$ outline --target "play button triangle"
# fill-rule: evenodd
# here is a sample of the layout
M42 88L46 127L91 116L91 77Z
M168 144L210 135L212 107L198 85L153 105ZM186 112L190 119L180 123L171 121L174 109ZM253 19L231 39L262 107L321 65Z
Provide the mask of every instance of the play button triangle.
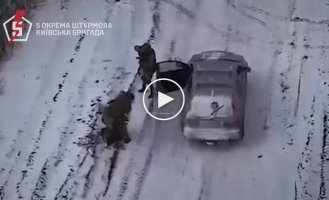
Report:
M165 105L174 100L173 98L163 93L159 92L158 93L158 108L160 108Z

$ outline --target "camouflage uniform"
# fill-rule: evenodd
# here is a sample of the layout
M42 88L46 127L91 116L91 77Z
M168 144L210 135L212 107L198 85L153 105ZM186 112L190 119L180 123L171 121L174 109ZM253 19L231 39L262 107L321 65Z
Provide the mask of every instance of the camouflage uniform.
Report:
M115 142L122 141L126 143L130 142L130 138L127 129L127 124L129 120L129 114L131 110L131 105L134 98L134 96L128 92L125 92L121 91L119 95L113 100L109 103L109 105L105 108L103 112L102 119L103 123L106 125L106 129L102 133L105 138L108 145L110 145Z
M143 92L148 84L151 83L152 78L155 71L156 72L157 70L156 57L154 49L153 49L149 43L145 43L141 46L135 45L134 48L134 50L138 52L139 58L138 56L141 73L141 78L143 82L143 86L142 89L139 90L139 92ZM151 92L150 96L152 96L153 92L153 90L151 87Z

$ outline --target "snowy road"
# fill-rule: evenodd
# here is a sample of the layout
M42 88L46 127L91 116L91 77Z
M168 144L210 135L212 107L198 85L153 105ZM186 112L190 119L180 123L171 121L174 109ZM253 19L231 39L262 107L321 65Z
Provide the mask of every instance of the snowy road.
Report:
M113 28L107 31L105 37L80 37L38 36L32 31L29 41L18 47L9 60L1 63L0 78L0 120L0 199L59 199L172 200L237 200L276 200L281 199L316 200L329 199L329 45L329 4L327 0L283 0L277 1L265 0L185 0L122 0L118 2L107 0L70 0L67 4L67 9L61 10L58 0L48 0L47 4L39 7L33 13L32 22L49 21L94 21L111 22ZM142 106L140 93L136 98L129 127L133 141L128 145L126 150L117 151L99 146L87 150L76 145L80 138L89 134L99 127L96 114L98 102L105 103L112 98L122 89L126 89L133 80L137 69L136 55L132 47L149 39L156 50L158 62L169 58L178 58L185 62L194 54L205 50L220 49L231 51L243 55L252 69L249 80L245 140L240 143L219 145L215 147L189 142L181 134L177 120L157 123L147 116Z

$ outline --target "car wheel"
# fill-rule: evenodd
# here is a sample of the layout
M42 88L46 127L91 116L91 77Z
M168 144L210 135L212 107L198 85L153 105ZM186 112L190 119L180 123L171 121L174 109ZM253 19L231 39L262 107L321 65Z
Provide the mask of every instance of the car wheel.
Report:
M180 121L180 127L182 132L184 132L184 120L182 118Z
M240 139L241 141L244 137L245 130L244 119L240 129Z

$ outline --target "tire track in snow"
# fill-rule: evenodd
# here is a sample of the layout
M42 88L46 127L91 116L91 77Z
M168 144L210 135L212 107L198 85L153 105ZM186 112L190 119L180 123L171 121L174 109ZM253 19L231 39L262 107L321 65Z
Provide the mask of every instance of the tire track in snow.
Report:
M30 166L32 170L33 169L32 167L34 163L33 159L39 148L39 144L43 133L46 125L48 121L52 114L53 110L49 109L44 120L43 119L41 127L39 130L39 134L36 141L34 143L32 152L30 152L28 156L28 160L26 164L26 168ZM55 94L52 101L56 102L58 97L62 91L64 85L66 81L69 72L65 72L62 76L62 80L58 85L58 90ZM19 129L17 132L16 138L13 140L14 144L11 144L11 148L9 152L6 154L8 158L15 154L16 149L16 145L15 145L20 137L24 132L24 130ZM21 171L21 176L20 180L16 185L16 191L20 191L21 186L21 182L26 178L27 174L26 174L28 170L27 171L26 169ZM13 167L15 167L21 154L17 152ZM81 44L82 40L80 39L75 47L76 51L79 51ZM74 55L76 55L75 52Z
M267 113L269 113L265 115L263 125L263 130L265 131L269 129L270 128L269 119L269 114L272 113L271 109L272 101L274 94L273 92L274 90L275 85L274 76L278 62L279 58L279 56L282 52L283 47L283 43L281 43L279 42L273 52L272 61L269 70L269 86L270 92L269 97L268 104L270 108L266 109L268 110Z
M294 181L294 200L297 200L298 199L298 195L297 197L298 194L298 191L296 181Z
M155 0L154 3L154 5L152 9L153 13L152 18L152 24L153 22L151 29L150 35L147 41L150 43L154 41L156 37L157 32L161 31L160 30L160 22L161 18L160 13L160 4L161 0Z
M11 142L14 142L10 145L10 149L9 152L6 153L7 158L11 158L15 153L16 150L15 145L17 141L21 136L24 132L24 131L20 129L16 132L16 136L15 139Z
M75 53L73 53L73 55L69 62L72 63L73 63L75 57L77 53L78 51L79 53L82 43L83 39L84 41L85 35L85 34L79 36L79 39L74 48ZM59 84L58 85L58 90L54 96L53 99L54 102L57 102L57 99L60 93L61 93L65 83L66 79L68 75L68 72L65 72L63 76L63 79L61 83Z
M92 144L91 146L87 146L85 150L83 150L77 155L77 159L76 163L80 163L77 165L73 165L64 181L61 185L59 190L56 195L55 199L70 198L74 198L77 189L79 184L82 184L84 189L82 196L85 197L88 193L90 188L91 182L91 176L93 172L95 169L97 161L96 150L96 145L98 144ZM98 135L98 131L97 126L98 116L97 112L98 110L97 105L100 105L95 103L95 100L91 100L91 110L94 110L94 114L93 114L90 122L88 125L88 127L90 131L87 135L86 137L90 136L90 137L94 138L94 136ZM80 174L80 170L83 166L85 162L88 157L92 159L92 163L87 173L84 177L85 181L84 183L79 183L76 179L75 181L76 175ZM84 152L84 155L82 159L82 161L78 161L82 158L78 155L82 155Z
M82 150L77 156L77 159L76 164L72 166L72 167L68 173L64 181L61 185L57 193L56 192L55 200L66 199L73 199L73 198L76 194L77 186L80 184L75 180L74 179L79 172L80 170L83 166L89 155L92 159L93 158L95 157L94 152L96 147L92 146L92 153L91 155L89 151L90 147L89 146L86 150ZM88 125L90 130L90 132L86 135L95 135L94 131L97 131L96 127L96 123L98 119L97 117L97 113L96 113L94 118L93 118L91 123ZM89 181L90 175L92 171L94 164L92 164L90 169L88 171L89 176L85 176L86 182L88 182L84 184L84 189L89 189ZM96 108L97 104L92 103L92 110L97 110ZM84 155L81 160L81 155ZM85 191L86 195L88 191Z
M79 185L82 185L83 189L82 198L86 198L92 185L93 175L97 166L99 159L99 154L102 152L98 152L96 148L98 143L99 135L99 130L97 127L97 122L101 116L99 105L102 102L101 97L96 97L96 99L92 99L90 106L93 113L89 113L89 120L87 124L90 131L84 138L78 138L81 140L88 139L87 144L83 143L78 143L79 146L85 146L87 153L84 158L85 161L88 158L90 158L92 163L89 167L86 175L84 175L84 183L78 182L76 179L76 175L80 174L80 170L85 162L83 162L70 173L68 175L57 194L56 193L56 198L61 199L62 197L69 198L74 198ZM114 82L119 80L121 85L126 80L130 73L125 72L125 68L118 67L113 71L112 76L109 80L114 80L105 86L109 91L103 90L107 99L112 93L113 95ZM86 123L81 117L77 120L83 122L81 123ZM87 72L86 76L89 74ZM108 99L105 101L108 102Z
M311 106L311 111L309 115L303 117L307 122L306 127L301 127L300 130L308 131L303 151L298 162L297 171L298 175L297 186L298 189L297 194L299 199L317 199L319 200L327 198L326 194L328 189L327 181L328 165L326 158L328 153L326 147L329 144L326 137L326 124L325 120L327 112L326 103L326 99L328 99L326 81L328 81L327 70L325 56L326 58L325 50L321 49L316 49L320 51L310 51L312 58L317 56L321 57L313 60L320 60L320 65L315 72L315 69L305 67L305 72L302 74L306 81L315 81L312 83L308 83L312 86L302 84L301 88L310 87L309 89L313 94L313 98ZM304 44L304 47L307 51L309 44ZM303 110L308 105L303 104ZM307 37L304 37L303 41L307 41ZM310 93L303 93L308 96ZM306 99L304 95L302 99Z
M118 200L122 199L125 195L128 189L128 183L132 181L129 180L131 179L131 175L133 172L134 162L136 154L137 156L138 149L135 145L134 148L133 146L134 150L133 149L132 154L129 159L128 164L125 168L124 173L124 175L122 176L119 188L119 193L117 194L117 198ZM115 170L117 166L117 163L116 163L118 159L120 154L120 150L115 149L110 159L111 161L110 168L107 175L107 181L103 196L106 196L110 188L112 177L114 174ZM137 73L136 73L132 82L128 88L136 94L137 93L136 84L139 83L138 81L140 78ZM138 139L143 140L145 134L142 134ZM139 140L135 142L139 143ZM128 149L130 149L129 147L128 145Z
M316 21L306 18L294 17L296 18L291 19L291 22L301 22L317 25L329 25L329 19L322 20Z
M145 144L139 144L145 142L146 137L145 136L146 131L142 131L142 133L137 141L136 140L137 145L133 146L126 145L128 146L127 150L130 151L132 150L132 153L129 158L128 163L125 167L124 166L116 166L123 163L117 163L118 159L120 159L120 154L121 150L115 149L112 154L110 160L110 165L109 170L107 174L107 178L106 182L105 189L102 195L104 198L108 193L109 189L111 188L111 184L112 178L114 175L115 171L118 167L123 168L124 167L124 170L119 187L119 191L117 195L117 200L119 200L123 199L128 191L129 188L131 183L134 182L135 176L138 176L141 181L138 182L142 183L144 179L137 174L142 174L138 172L134 172L135 167L136 169L136 164L139 165L135 162L138 162L144 159L137 158L138 152L143 149L145 149ZM135 94L137 93L136 84L138 83L139 77L136 72L136 74L133 81L130 85L129 87ZM144 171L147 171L148 165L147 163L146 166L143 167ZM138 184L133 185L137 187L138 187ZM114 194L110 194L111 198ZM146 145L150 145L149 142ZM151 148L146 148L148 150ZM139 184L140 186L143 184ZM144 175L146 175L145 172Z
M152 153L154 148L154 139L150 139L152 141L144 140L145 136L145 130L142 130L142 134L137 142L145 143L147 144L139 144L135 146L132 154L129 159L128 164L125 168L124 173L121 179L119 190L117 196L117 200L122 200L128 191L129 187L133 183L134 190L131 198L130 199L134 200L138 200L146 177L151 164L152 159L153 157ZM111 180L112 174L116 165L117 160L120 152L116 150L113 154L111 158L111 166L109 172L108 179L105 191L103 195L104 197L107 193ZM140 147L138 146L146 147L144 146L149 146L148 148L147 157L145 158L136 158L138 154ZM168 59L173 59L170 55L174 55L175 49L175 42L173 39L170 44ZM129 88L132 89L136 94L136 87L133 86L137 83L138 76L136 72L134 79ZM143 165L138 172L134 172L137 167L136 160L137 159L137 163L138 162L143 159L144 161ZM149 105L150 107L153 105Z
M247 18L252 20L253 21L259 22L257 23L263 26L267 25L266 24L264 21L246 12L245 11L244 9L240 7L238 3L234 0L226 0L227 4L232 8L235 10L236 10L241 14Z
M26 169L21 171L21 177L20 181L16 184L16 191L19 196L20 197L18 198L23 197L20 190L22 183L28 176L28 172L33 169L34 162L34 158L39 148L39 144L42 138L41 138L44 131L49 120L53 113L53 109L51 109L46 116L42 123L41 127L39 131L39 135L37 139L33 145L33 148L28 157L28 161L26 164ZM45 164L42 168L39 174L40 174L36 183L35 188L32 192L32 194L31 198L36 198L36 199L43 196L44 194L45 196L44 191L47 186L47 173L49 165L49 160L47 159ZM53 97L53 102L56 103L59 96L63 90L63 88L67 80L69 72L65 72L62 76L62 81L58 85L58 90ZM74 58L79 51L81 47L81 44L84 38L84 35L80 35L80 37L74 48L75 52L72 57L70 61L70 63L72 63ZM60 136L60 141L59 146L61 147L65 137L62 132ZM54 165L59 164L59 160L56 161Z
M320 69L321 71L320 76L322 80L322 88L323 86L322 92L326 91L323 95L323 104L324 110L322 120L323 122L321 143L320 162L320 178L319 193L318 200L328 199L328 192L329 186L328 188L329 180L329 117L328 119L329 115L328 109L329 111L329 106L328 102L329 96L328 87L329 89L328 81L329 79L328 61L328 52L324 50L321 50L321 65L322 65Z
M122 179L121 180L119 191L119 192L117 196L117 200L121 200L124 196L125 195L128 188L128 185L133 168L133 163L135 156L136 155L132 155L129 160L129 162L126 168L125 169L125 173ZM136 151L135 151L132 153L136 154Z
M83 198L85 199L88 193L91 186L91 180L90 180L92 176L91 176L96 167L98 159L98 157L96 155L96 148L92 148L92 152L90 156L95 159L93 161L93 162L84 178L85 178L85 182L83 186L83 190L82 197Z
M227 51L229 51L229 46L231 37L232 27L230 23L229 23L227 27L227 32L226 30L227 33L225 39L225 46L224 50Z
M63 79L62 82L58 84L58 90L55 94L53 98L53 102L57 102L57 99L58 97L62 91L68 75L68 72L65 72L63 76L62 75ZM79 52L81 47L82 42L85 37L85 35L84 34L79 36L79 39L74 48L75 54L74 52L72 58L68 61L71 63L73 63L75 57L77 52Z
M256 21L260 24L264 26L266 25L265 21L262 20L256 17L252 14L250 14L246 11L250 11L253 13L262 14L262 15L271 19L285 22L290 23L288 22L297 23L305 23L315 25L329 25L329 19L318 20L318 21L300 17L296 16L294 18L295 12L297 8L296 3L297 5L297 0L292 0L290 4L289 5L288 12L288 16L281 16L262 9L255 6L250 6L243 3L238 2L234 0L226 0L229 6L236 10L244 16L252 20Z
M206 179L206 174L204 169L204 165L202 168L202 178L200 190L198 198L198 200L204 200L205 198L205 193L206 195L205 191L207 186L207 183L205 179Z
M313 150L311 145L313 144L313 140L315 131L314 127L315 119L314 120L315 112L315 108L316 98L314 94L313 96L311 108L311 112L309 116L308 115L309 119L307 122L308 126L308 132L306 140L303 151L302 150L301 156L298 161L297 171L299 179L299 182L302 186L300 190L301 195L303 198L307 197L312 198L312 194L309 193L307 188L308 184L308 178L307 180L308 173L306 173L310 170L310 166L312 162L312 158L311 154Z
M325 171L325 163L329 161L329 149L328 151L329 145L329 139L328 134L329 136L329 127L328 112L325 111L323 117L323 129L322 144L320 158L321 156L321 160L320 167L321 165L320 174L320 180L321 178L320 186L320 190L318 200L327 199L327 195L326 184L327 181Z
M64 79L61 81L62 82L58 84L58 90L55 94L53 98L53 102L57 102L57 99L59 95L62 91L64 85L66 81L67 75L68 77L68 72L65 72L62 77Z
M73 130L71 131L68 130L68 127L65 127L65 130L61 132L58 145L57 146L57 151L53 157L54 158L54 162L53 166L56 167L63 161L62 158L64 156L64 152L67 144L67 137L68 133L70 135L74 134ZM70 122L72 122L72 118L70 121L69 119L69 125L71 124ZM73 114L72 116L74 116Z
M87 152L86 150L81 161L79 161L80 157L81 156L77 155L77 159L78 159L77 163L78 163L76 168L71 168L66 177L64 181L61 185L58 191L55 196L54 200L57 200L68 199L74 195L70 196L69 196L71 191L72 192L74 191L70 190L72 188L71 184L69 187L68 185L71 180L75 177L79 170L85 162L89 154L88 150ZM77 182L72 183L72 185L78 184L77 183ZM70 188L67 188L68 187Z
M179 14L183 14L188 18L190 18L189 22L182 25L186 27L182 33L175 35L175 36L172 40L175 44L174 48L175 47L173 52L176 52L180 54L178 55L181 55L182 60L190 57L192 53L191 45L193 45L193 41L189 40L194 37L186 37L186 35L191 35L191 33L195 33L198 28L198 22L199 18L197 18L198 14L199 12L200 14L200 10L205 2L205 1L198 0L194 0L194 1L190 9L184 8L189 11L187 12L192 14L188 15L184 14L184 12L180 12L179 9L175 8L179 11ZM224 31L219 31L215 28L211 22L205 22L205 23L209 29L217 33L218 34L223 35ZM184 50L181 52L177 52L178 51L180 46L182 46ZM181 37L176 37L179 36Z
M294 116L295 118L297 117L297 113L299 108L300 96L302 80L302 76L304 73L305 63L306 65L307 60L307 56L306 56L308 53L307 48L305 54L306 55L302 58L299 71L298 83L297 90L297 96L295 106L294 112Z
M295 118L297 117L298 107L299 109L300 94L301 85L302 77L302 73L304 66L304 62L302 62L300 71L298 81L297 97L294 113Z
M42 168L36 184L35 183L35 188L32 193L31 200L41 200L46 198L46 194L45 191L44 191L47 186L47 170L49 166L48 159L47 159L44 164Z
M5 194L5 188L7 187L8 181L9 178L13 170L13 166L8 173L7 178L4 182L0 187L0 200L4 200Z
M129 160L129 162L125 169L125 174L121 180L119 192L117 196L117 200L122 200L129 188L129 186L133 188L129 190L129 191L133 190L133 195L129 198L135 200L139 199L140 193L142 189L144 182L145 179L150 167L153 155L152 154L154 146L154 139L151 139L151 141L145 140L141 141L143 142L147 142L149 144L140 144L136 146ZM146 156L147 157L137 158L137 154L140 150L144 150L145 145L150 145L150 147L146 148L147 152L145 152ZM142 160L142 166L139 166L139 165Z
M289 5L288 13L288 17L278 15L265 10L255 6L251 6L240 2L238 4L236 1L232 1L234 5L240 7L240 9L247 10L257 14L261 14L264 16L268 17L268 18L280 21L284 21L289 22L292 18L293 14L296 9L296 1L298 0L292 0L292 1Z
M174 39L170 42L170 46L168 56L167 56L169 60L175 60L176 59L174 55L175 55L176 44L176 40Z
M48 185L48 179L52 177L51 176L56 167L58 167L58 166L62 160L67 142L67 134L73 134L73 132L68 133L67 127L66 126L66 130L61 133L60 137L60 141L55 151L52 152L49 158L47 158L45 163L39 173L39 176L35 185L34 189L32 190L32 194L31 199L42 199L46 197L45 191ZM76 115L72 115L73 118ZM69 122L71 121L73 120L69 120Z
M185 16L189 18L193 18L195 17L194 13L190 10L188 9L180 3L176 2L172 0L159 0L173 6L175 8L181 13L185 15ZM152 1L156 1L158 0L154 0Z
M153 150L153 146L148 153L142 169L137 173L138 176L136 182L135 190L132 197L132 200L139 200L139 197L141 193L144 183L146 177L149 171L149 167L150 168L153 156L152 152Z
M255 6L251 6L246 4L242 2L238 2L235 0L226 0L229 6L236 10L244 16L252 20L257 22L261 25L265 26L266 25L265 20L263 20L255 16L255 14L257 15L261 14L262 16L263 17L274 20L283 22L292 23L304 23L314 25L320 25L325 26L329 25L329 19L318 20L318 21L300 17L296 16L295 15L295 11L297 8L297 0L292 0L290 4L289 5L288 12L287 16L282 16L275 14Z
M175 18L177 18L178 19L174 22L179 22L182 15L188 18L189 20L187 24L185 23L181 25L182 24L177 24L175 25L176 27L181 26L187 26L185 27L183 32L180 32L179 29L175 28L175 33L169 44L169 51L167 55L166 54L167 59L172 60L182 60L182 56L183 57L185 57L184 53L185 54L187 55L188 51L182 52L177 52L177 50L180 46L184 46L184 50L189 49L188 46L191 42L186 38L186 35L190 35L197 26L195 25L197 20L196 15L200 9L202 5L202 1L198 0L193 1L190 9L186 8L183 4L169 0L163 0L163 2L168 4L172 6L173 8L177 10L176 13ZM177 54L177 53L181 56L180 58Z
M148 42L154 41L158 32L161 31L160 28L161 17L160 13L161 13L160 6L161 4L159 3L163 2L168 4L172 6L178 10L180 14L181 13L185 15L185 16L189 18L194 19L195 17L192 11L188 9L181 4L177 2L175 2L171 0L149 0L154 2L154 7L152 8L153 14L152 16L153 26L152 26L150 35L148 39Z
M25 169L21 171L21 177L19 181L17 182L16 187L16 191L19 196L18 198L24 198L22 195L20 190L22 186L22 182L28 177L28 171L33 170L34 160L35 155L38 153L39 147L40 142L45 129L47 124L51 117L53 112L53 109L49 109L47 114L46 114L45 118L42 122L41 127L39 130L39 134L36 141L34 142L32 151L29 153L27 161L25 164ZM54 96L52 101L56 102L59 95L62 91L62 89L66 81L68 74L69 73L65 72L62 77L63 78L61 82L61 83L58 84L58 90ZM16 150L15 148L17 140L18 140L24 131L19 129L17 133L16 139L14 139L14 143L11 145L11 149L10 150L7 154L7 156L11 157ZM20 151L18 152L11 170L15 167L21 154L20 155ZM78 41L77 45L80 45L81 41ZM9 175L7 179L8 181L9 177Z
M117 149L115 150L114 150L112 155L110 159L111 162L107 177L107 180L105 188L103 195L103 197L106 196L107 193L111 183L112 179L112 177L114 173L116 166L117 160L119 155L119 151L121 151Z
M291 3L289 4L288 15L288 19L290 20L292 19L297 8L296 3L297 5L297 0L291 0ZM286 18L285 20L287 20Z
M280 111L278 117L280 118L281 124L277 124L282 127L282 131L288 136L288 140L286 144L293 145L297 137L294 135L297 123L295 115L297 114L299 103L298 104L300 92L301 77L296 78L296 74L302 75L305 63L307 59L300 58L296 44L302 43L300 39L302 33L298 34L301 30L298 25L294 25L290 44L284 44L288 46L287 48L283 49L284 52L282 61L285 62L279 66L280 71L278 80L280 85L280 91L281 100L280 102L281 106L279 107ZM300 60L300 64L296 64L296 60Z
M48 110L48 111L44 119L41 124L40 128L39 129L39 133L37 138L33 145L33 148L31 152L29 153L27 161L25 164L25 169L21 170L21 177L19 181L17 182L16 187L16 193L20 199L24 197L21 192L21 187L23 184L23 183L28 176L28 172L32 170L33 170L34 160L34 158L38 152L39 148L39 145L42 138L43 134L47 127L48 122L53 112L53 110Z
M123 179L128 183L125 192L128 192L128 186L129 188L130 195L126 198L128 199L135 200L139 199L140 194L144 184L145 179L149 171L153 156L153 151L155 143L155 129L152 124L144 124L142 131L143 139L135 147L129 163L126 169L126 173L125 177L129 177L127 179ZM125 195L120 193L119 192L118 199L122 198ZM146 122L151 123L150 120ZM147 127L147 130L144 128Z
M83 185L83 189L82 198L86 198L90 189L92 185L92 183L91 179L93 178L92 176L97 166L98 160L99 160L99 156L97 154L101 152L97 152L97 146L98 142L94 141L95 144L92 146L90 148L89 146L87 151L91 152L91 154L89 154L92 160L92 163L89 168L87 173L84 177L85 181ZM99 109L100 104L95 104L95 102L100 102L100 99L96 99L96 101L92 100L92 106L95 107L91 110L94 110L95 114L91 116L92 122L88 125L91 131L89 134L89 136L95 140L97 139L97 136L99 136L99 130L97 127L97 122L101 116L100 115L99 110L100 112L100 107ZM99 142L99 137L98 140Z
M112 180L113 177L118 164L117 162L119 158L120 152L122 150L118 149L114 149L110 158L110 164L109 169L107 173L107 178L104 191L102 195L104 198L108 193L108 191L110 188ZM123 196L127 188L127 185L129 177L128 176L124 176L122 179L120 186L120 190L118 195L118 199L121 199ZM136 80L140 79L138 72L134 75L134 77L132 82L129 86L129 90L134 91L135 94L136 92L136 84L139 82ZM129 170L126 169L125 171L127 174Z
M17 132L15 139L14 139L12 144L9 146L11 147L9 151L6 155L9 158L13 156L16 150L16 145L19 139L24 132L24 130L19 129ZM57 99L60 94L61 93L68 76L68 72L64 72L62 76L62 80L58 85L58 90L53 97L53 102L57 102ZM17 163L17 159L16 157L16 162L14 163ZM25 124L27 124L26 121Z

